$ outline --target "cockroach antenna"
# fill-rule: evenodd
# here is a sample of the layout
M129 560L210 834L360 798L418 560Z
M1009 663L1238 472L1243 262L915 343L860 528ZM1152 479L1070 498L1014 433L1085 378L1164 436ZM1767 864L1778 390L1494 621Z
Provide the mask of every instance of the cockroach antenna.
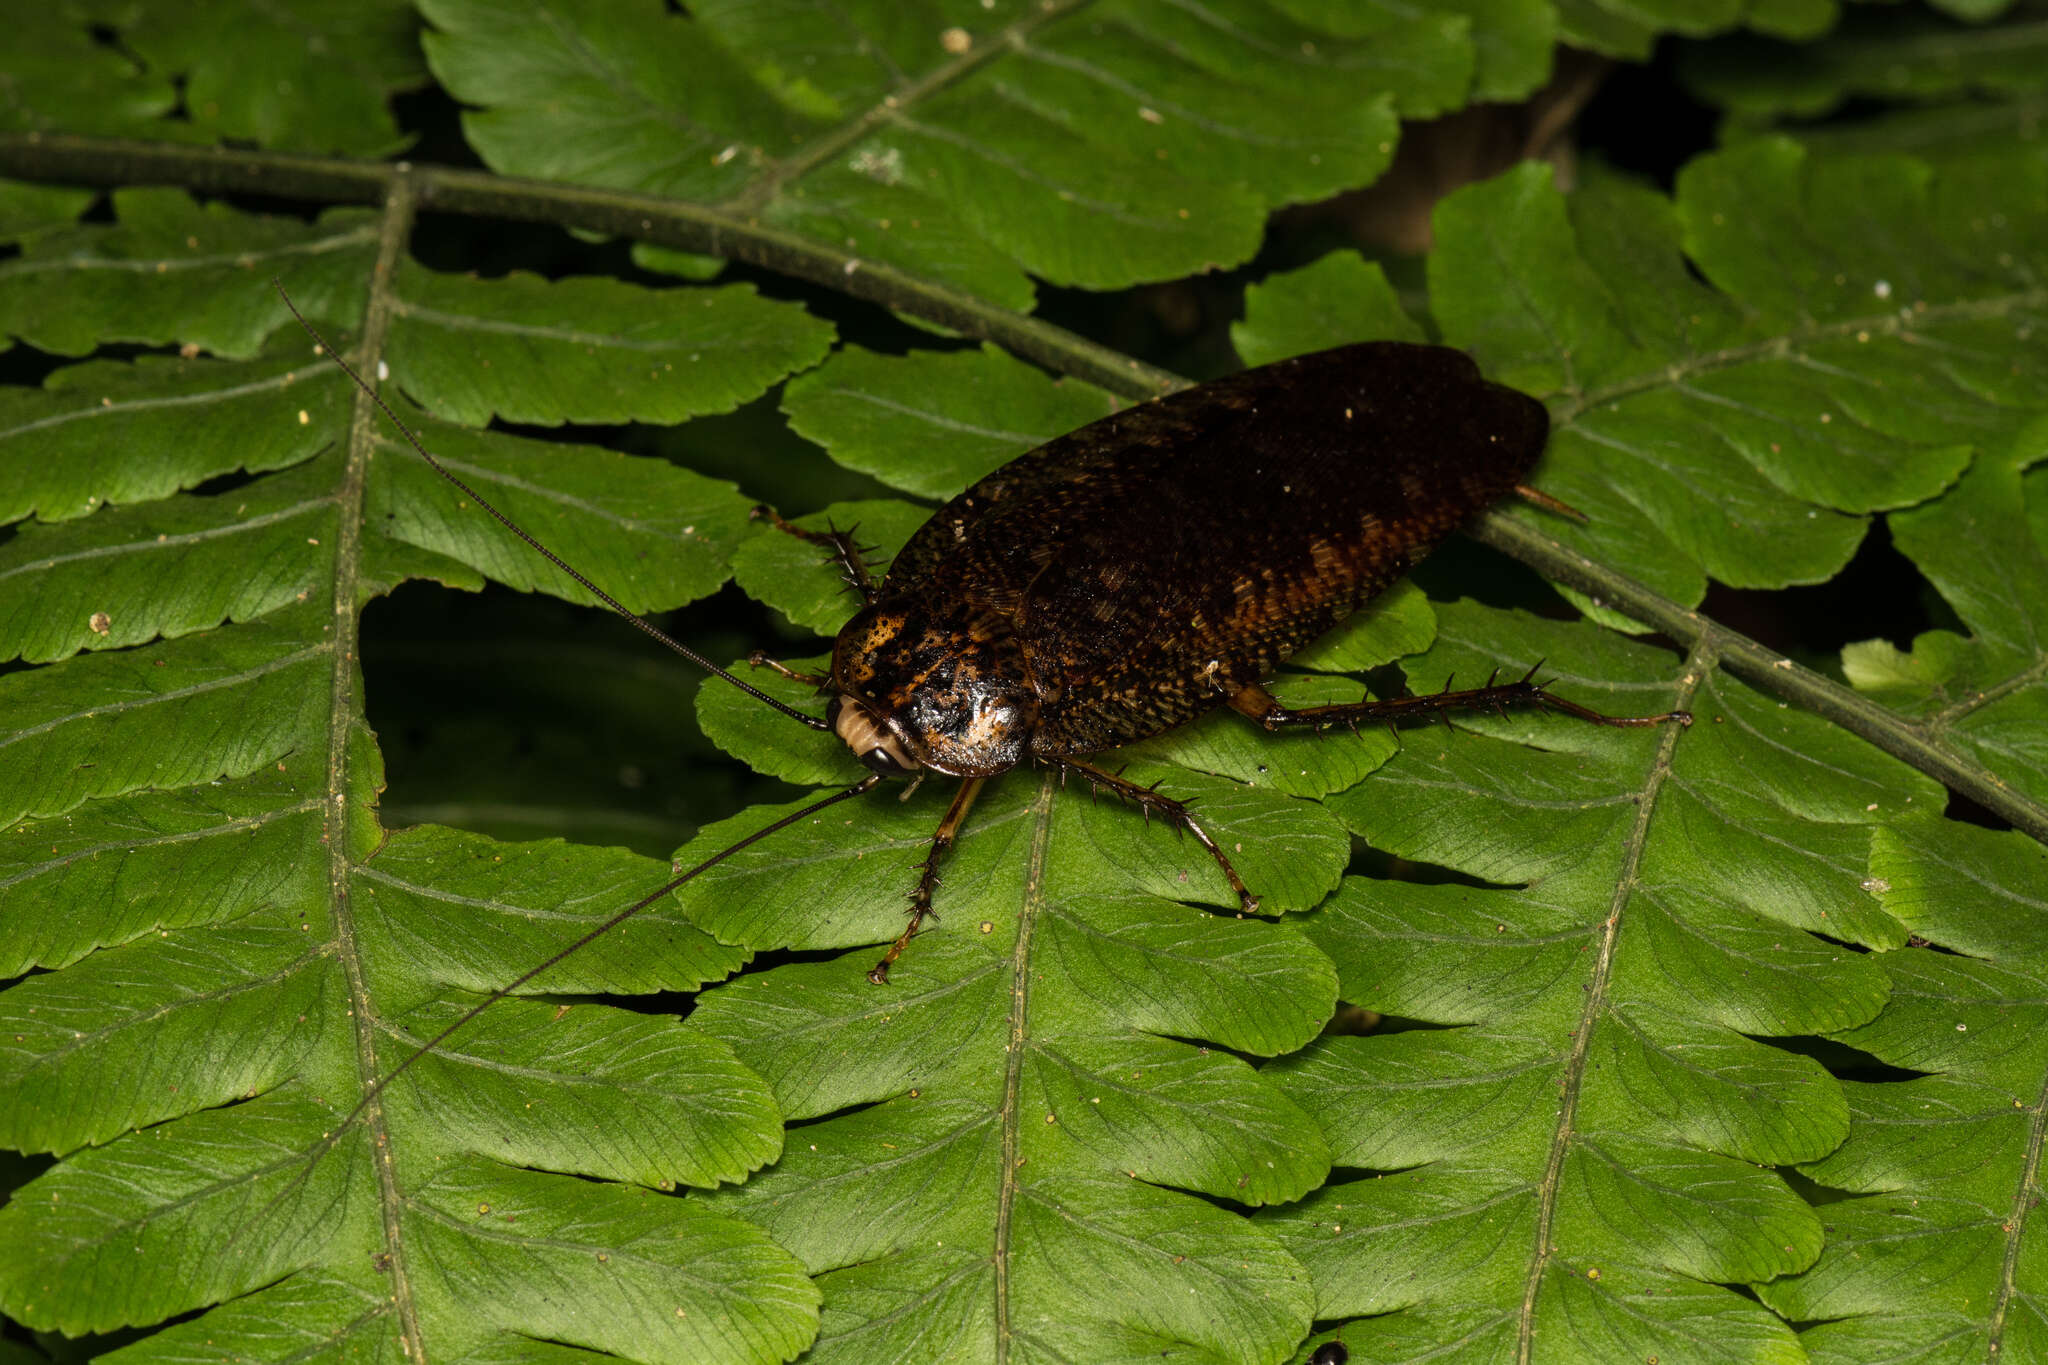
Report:
M1529 675L1472 689L1296 709L1282 705L1263 685L1279 664L1383 593L1446 536L1511 492L1568 517L1576 511L1524 482L1549 439L1549 415L1539 400L1484 378L1470 356L1448 347L1371 341L1283 360L1191 387L1104 418L1015 457L936 511L877 577L853 531L812 531L759 508L777 529L828 551L861 604L836 637L829 673L813 676L755 654L752 659L827 695L822 721L764 695L628 611L445 469L360 377L348 372L438 472L595 597L686 658L809 727L832 730L876 776L961 778L909 897L908 924L868 975L878 986L930 914L939 868L981 783L1028 762L1081 778L1196 837L1248 915L1260 902L1186 802L1099 768L1090 759L1227 706L1269 731L1425 718L1455 710L1547 709L1606 726L1688 723L1683 713L1613 718L1556 695Z
M638 629L698 667L796 721L816 730L830 729L828 722L793 708L730 673L619 602L496 507L435 457L388 403L323 337L291 300L280 279L271 281L287 309L320 351L328 356L404 437L410 446L440 475L561 572Z
M624 607L444 467L377 393L321 337L278 286L294 318L441 476L599 601L686 659L783 714L843 739L871 774L758 830L671 880L484 998L374 1082L338 1127L308 1151L307 1171L400 1075L495 1003L736 852L894 776L950 775L961 780L919 866L905 927L867 977L879 986L931 912L941 864L985 781L1029 761L1087 781L1198 839L1248 915L1260 904L1187 803L1098 767L1088 759L1227 706L1268 731L1426 718L1455 709L1544 708L1610 727L1690 722L1689 714L1613 718L1553 694L1534 674L1468 690L1289 709L1263 683L1283 660L1376 598L1454 529L1513 491L1566 516L1574 510L1523 483L1549 438L1549 416L1540 401L1483 378L1471 357L1450 348L1395 342L1362 343L1261 366L1144 403L1060 437L1002 465L935 513L876 578L852 532L805 530L767 512L777 529L828 549L862 605L838 633L829 674L811 676L756 655L753 659L828 695L825 718L810 717L737 678Z
M554 967L731 856L838 803L863 795L881 782L881 775L871 773L848 787L828 795L744 837L669 880L660 887L616 913L508 983L499 986L402 1059L395 1067L371 1080L353 1109L303 1154L304 1168L244 1226L254 1226L275 1209L362 1117L392 1083L487 1010ZM411 446L453 485L605 605L672 650L779 711L814 728L827 729L827 723L781 703L715 665L624 606L516 524L440 463L400 417L324 339L292 302L280 283L274 282L285 305L322 352L338 365L405 437Z
M882 780L872 773L844 789L839 790L744 837L673 878L654 891L616 913L523 974L492 991L403 1058L395 1067L368 1082L360 1099L337 1124L300 1155L304 1167L245 1224L243 1230L257 1225L280 1205L311 1172L314 1167L360 1121L379 1097L417 1062L433 1052L488 1009L517 992L522 987L731 856L772 835L841 802L863 795ZM239 1231L228 1238L228 1246L240 1235Z

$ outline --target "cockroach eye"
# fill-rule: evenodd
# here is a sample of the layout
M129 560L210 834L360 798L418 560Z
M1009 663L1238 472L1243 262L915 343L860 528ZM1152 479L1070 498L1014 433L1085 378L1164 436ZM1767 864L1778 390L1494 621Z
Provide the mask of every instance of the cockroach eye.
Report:
M897 762L885 748L874 747L859 755L860 761L871 771L885 777L907 775L909 770Z

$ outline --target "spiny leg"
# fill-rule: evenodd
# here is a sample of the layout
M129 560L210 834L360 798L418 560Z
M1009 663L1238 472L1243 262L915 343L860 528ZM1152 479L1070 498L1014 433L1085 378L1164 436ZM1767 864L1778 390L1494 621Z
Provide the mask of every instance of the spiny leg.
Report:
M1479 688L1451 690L1448 679L1444 691L1424 695L1290 709L1282 705L1261 686L1244 687L1230 699L1230 706L1271 731L1292 726L1326 728L1333 725L1355 726L1360 720L1381 720L1393 723L1412 717L1426 717L1458 710L1491 710L1502 713L1514 706L1532 706L1571 715L1591 723L1616 727L1641 727L1673 722L1689 726L1693 720L1689 712L1677 711L1642 717L1612 717L1553 694L1534 677L1542 665L1541 660L1517 682L1497 683L1498 670Z
M1081 776L1099 788L1105 789L1140 806L1149 815L1156 812L1191 833L1208 851L1238 897L1242 912L1249 915L1258 911L1260 902L1248 889L1227 856L1196 820L1187 804L1076 759L1057 758L1046 760L1063 772Z
M756 519L767 519L776 529L812 544L821 545L829 548L846 582L862 599L864 604L873 604L880 588L867 563L864 550L854 539L855 527L843 532L834 527L823 532L813 531L793 524L765 505L757 505L749 514Z
M825 546L829 549L847 584L869 605L875 600L878 590L862 549L855 540L853 528L843 532L834 527L822 533L792 524L766 505L756 505L749 514L756 519L766 519L778 530L809 543ZM767 667L789 679L823 690L829 680L826 676L792 669L757 650L749 654L748 661L752 667Z
M931 903L933 893L938 883L938 867L956 840L957 832L986 778L972 778L963 780L932 839L929 853L921 864L919 881L910 896L909 923L903 932L891 945L885 955L866 976L875 985L887 984L891 966L899 958L926 918L932 916Z
M823 690L830 679L825 675L809 673L793 669L768 656L765 651L755 650L748 655L748 664L753 667L766 667L788 679Z

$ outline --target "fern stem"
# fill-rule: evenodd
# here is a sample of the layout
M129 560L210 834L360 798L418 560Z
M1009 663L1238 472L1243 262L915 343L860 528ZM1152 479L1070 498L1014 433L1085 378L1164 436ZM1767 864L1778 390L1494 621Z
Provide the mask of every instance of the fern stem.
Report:
M366 974L353 890L353 863L366 852L365 839L381 838L361 803L356 718L363 714L358 689L363 510L380 416L368 391L354 396L338 503L339 529L334 554L332 651L324 843L329 860L328 893L333 922L333 949L347 987L354 1057L360 1082L371 1096L363 1118L371 1139L377 1204L398 1337L411 1361L428 1360L417 1298L410 1276L400 1216L404 1201L390 1159L385 1114L374 1085L379 1072L376 1009ZM375 359L384 344L397 303L391 285L415 220L415 202L406 176L391 179L378 231L378 253L360 342L365 358Z
M1043 321L883 263L867 261L814 239L763 224L756 218L651 195L511 178L477 171L61 135L0 134L0 176L100 185L168 184L215 193L251 193L317 201L381 205L397 177L408 178L420 210L553 224L726 258L817 284L1005 348L1034 362L1133 399L1153 397L1183 385L1176 377Z
M407 179L420 209L559 225L723 257L814 283L1004 348L1045 367L1136 401L1173 391L1187 381L1041 320L885 264L866 261L800 234L765 225L756 218L655 196L503 177L484 172L134 141L30 133L0 135L0 175L101 185L168 183L198 190L382 205L398 179ZM2038 840L2048 844L2048 807L2015 790L1995 774L1936 738L1926 727L1699 615L1498 511L1474 526L1473 536L1561 584L1585 591L1686 646L1707 642L1710 654L1761 690L1807 707L1988 809Z
M1518 560L1555 582L1582 591L1696 651L1700 650L1762 691L1806 707L1979 804L2037 840L2048 844L2048 808L2013 788L1994 773L1934 737L1929 728L1747 638L1556 541L1518 517L1496 509L1469 529L1474 538Z

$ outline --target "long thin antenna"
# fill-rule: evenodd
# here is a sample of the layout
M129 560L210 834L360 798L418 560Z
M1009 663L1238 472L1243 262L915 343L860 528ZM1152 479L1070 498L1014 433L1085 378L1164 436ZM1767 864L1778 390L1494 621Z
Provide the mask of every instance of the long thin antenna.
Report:
M373 1079L355 1106L305 1154L305 1167L244 1226L253 1227L275 1208L360 1119L369 1106L400 1076L487 1010L556 965L721 862L756 843L831 806L867 793L883 780L880 774L869 774L851 786L827 796L748 835L677 876L638 901L616 913L534 967L490 993L410 1053L391 1070Z
M819 731L830 729L826 721L789 706L723 669L626 607L489 502L431 454L407 424L334 348L330 347L286 294L280 279L272 282L288 310L321 350L327 354L388 419L434 470L568 577L624 619L687 660L779 712Z
M870 774L847 788L823 798L752 833L676 877L633 904L616 913L534 967L489 994L405 1058L397 1067L374 1081L343 1123L344 1128L359 1117L368 1104L416 1061L436 1048L491 1006L712 867L766 837L838 803L864 794L882 781L880 774Z

